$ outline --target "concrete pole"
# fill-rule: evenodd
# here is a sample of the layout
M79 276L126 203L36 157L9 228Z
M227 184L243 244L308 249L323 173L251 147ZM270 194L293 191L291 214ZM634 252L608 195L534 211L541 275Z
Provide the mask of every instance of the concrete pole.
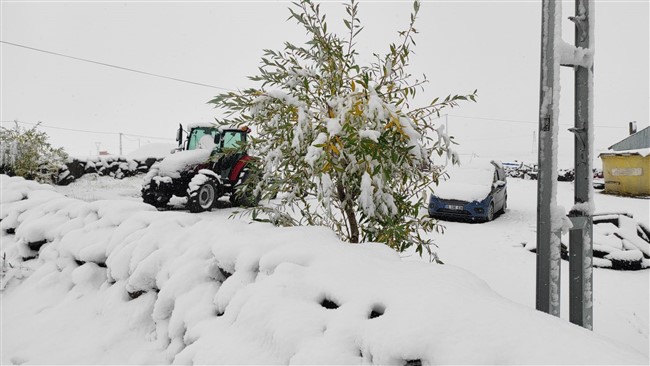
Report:
M555 174L553 174L553 143L554 127L557 123L555 114L553 93L559 92L554 84L554 76L558 65L555 61L555 28L556 2L552 0L542 0L542 35L540 85L539 133L538 156L538 167L537 228L536 309L556 316L560 316L560 255L560 243L559 234L551 231L552 227L551 208Z
M592 112L590 108L593 84L589 74L593 72L593 65L589 68L575 65L574 109L574 126L571 130L574 134L575 188L574 201L575 205L569 216L573 224L569 237L569 270L570 274L569 289L570 301L569 305L571 322L589 329L593 329L593 285L592 281L593 265L593 223L589 206L591 187L593 181L592 156L591 152L593 145L590 123L593 119ZM593 25L589 23L592 11L588 0L577 0L575 4L576 16L569 18L576 24L575 37L575 46L587 49L593 45L590 29Z

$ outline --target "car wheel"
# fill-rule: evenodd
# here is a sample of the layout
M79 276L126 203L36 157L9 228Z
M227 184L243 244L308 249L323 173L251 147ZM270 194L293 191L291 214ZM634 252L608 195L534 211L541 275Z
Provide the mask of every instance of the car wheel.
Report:
M486 221L492 221L494 218L494 203L491 203L488 210L486 217Z
M217 191L215 186L212 181L208 181L199 187L195 194L188 199L188 207L189 211L194 213L206 211L210 210L214 205L217 199Z

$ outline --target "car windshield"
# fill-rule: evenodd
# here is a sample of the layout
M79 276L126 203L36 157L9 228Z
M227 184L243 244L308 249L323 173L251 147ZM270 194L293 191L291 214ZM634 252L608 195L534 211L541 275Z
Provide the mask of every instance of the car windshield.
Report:
M494 168L490 169L489 168L461 167L449 170L449 179L450 183L457 184L484 185L491 186L494 180Z

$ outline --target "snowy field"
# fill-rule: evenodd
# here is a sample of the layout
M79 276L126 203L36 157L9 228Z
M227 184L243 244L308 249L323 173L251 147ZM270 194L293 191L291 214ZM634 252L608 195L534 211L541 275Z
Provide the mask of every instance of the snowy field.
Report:
M3 176L0 210L3 254L2 305L2 364L165 364L169 363L272 364L400 364L417 360L425 364L649 364L649 271L619 271L597 268L594 272L594 333L568 324L568 263L562 262L562 320L535 311L535 255L523 247L535 241L536 181L509 179L509 211L492 222L483 224L445 222L445 235L434 237L445 265L431 264L408 252L402 258L379 244L350 245L340 243L329 230L318 228L278 228L244 219L228 219L234 209L227 208L197 215L181 211L158 212L140 202L139 192L142 176L117 181L107 177L86 176L68 187L45 188ZM649 223L650 200L625 198L596 194L596 212L631 212L638 221ZM572 184L558 183L558 204L571 208L573 199ZM28 244L46 241L37 254ZM23 262L15 258L33 256L37 258Z

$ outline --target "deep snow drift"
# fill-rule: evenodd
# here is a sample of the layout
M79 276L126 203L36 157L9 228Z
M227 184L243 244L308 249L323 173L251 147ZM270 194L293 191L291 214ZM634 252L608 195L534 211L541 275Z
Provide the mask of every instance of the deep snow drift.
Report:
M501 297L471 273L454 265L441 265L401 260L396 253L379 244L348 245L339 241L331 231L323 228L278 228L265 224L229 219L227 210L197 215L181 212L159 212L144 203L130 200L100 200L89 202L63 196L50 187L0 175L2 190L0 211L3 252L8 260L3 264L2 321L2 363L174 363L228 364L239 363L402 364L410 360L421 360L423 364L480 363L647 364L647 357L622 343L618 343Z

